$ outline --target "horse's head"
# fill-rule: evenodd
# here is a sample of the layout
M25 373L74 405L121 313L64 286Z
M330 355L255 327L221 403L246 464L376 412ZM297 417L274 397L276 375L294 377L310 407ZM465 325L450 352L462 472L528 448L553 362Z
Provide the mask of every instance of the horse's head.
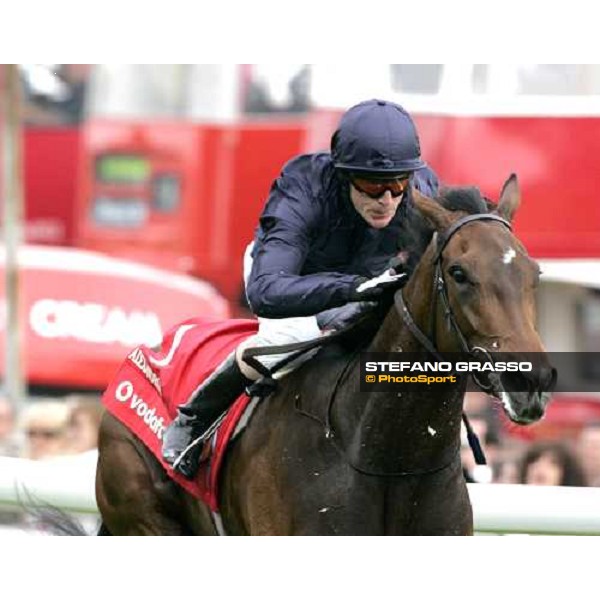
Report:
M536 315L535 293L541 273L536 262L529 257L524 247L511 231L510 224L520 203L520 194L516 175L511 175L503 187L498 204L493 212L486 214L487 206L480 197L475 199L473 189L457 189L441 195L439 203L414 190L414 205L437 231L418 268L433 269L433 293L437 295L437 310L442 317L437 319L435 335L437 348L441 351L467 350L492 355L501 352L504 359L533 362L533 371L513 373L488 379L489 393L499 399L510 419L521 424L532 423L542 417L556 379L556 371L549 363L543 346L535 327ZM482 218L481 213L489 215Z

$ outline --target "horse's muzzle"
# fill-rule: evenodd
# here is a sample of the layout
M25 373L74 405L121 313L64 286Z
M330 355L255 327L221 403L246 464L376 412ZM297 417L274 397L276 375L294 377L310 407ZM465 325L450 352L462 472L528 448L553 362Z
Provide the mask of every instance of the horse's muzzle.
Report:
M512 421L518 424L527 425L540 420L544 415L546 407L549 401L557 379L557 370L549 365L536 365L538 367L530 372L524 372L505 374L500 378L500 389L494 389L494 396L501 400L504 410Z

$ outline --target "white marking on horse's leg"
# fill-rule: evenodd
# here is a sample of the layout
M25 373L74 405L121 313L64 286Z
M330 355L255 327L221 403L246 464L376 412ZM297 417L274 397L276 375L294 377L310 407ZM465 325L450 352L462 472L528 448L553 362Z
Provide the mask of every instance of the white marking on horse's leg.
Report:
M504 253L503 258L503 263L506 264L510 264L512 261L516 256L516 251L512 248L510 248Z
M436 435L437 431L430 426L427 427L429 433L432 437Z

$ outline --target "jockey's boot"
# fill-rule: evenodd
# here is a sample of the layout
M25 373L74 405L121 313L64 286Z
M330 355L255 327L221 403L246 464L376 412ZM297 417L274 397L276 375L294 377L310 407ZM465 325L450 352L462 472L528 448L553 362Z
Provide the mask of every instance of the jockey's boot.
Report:
M174 470L189 479L193 479L197 472L203 444L198 443L191 447L192 443L205 433L232 404L252 381L243 375L240 370L233 351L221 364L204 382L187 403L178 407L178 415L166 430L163 439L162 452L163 458L168 464L172 465Z

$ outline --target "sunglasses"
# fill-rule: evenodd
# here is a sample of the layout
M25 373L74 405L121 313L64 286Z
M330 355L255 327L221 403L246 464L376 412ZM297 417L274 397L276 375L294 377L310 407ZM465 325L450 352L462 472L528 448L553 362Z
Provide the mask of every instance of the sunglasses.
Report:
M352 185L360 192L373 199L378 199L389 190L393 198L401 196L407 189L409 182L409 176L390 180L373 180L354 177L350 178Z
M58 437L62 434L62 430L37 428L35 429L28 429L26 432L27 437L32 438L36 438L53 439Z

